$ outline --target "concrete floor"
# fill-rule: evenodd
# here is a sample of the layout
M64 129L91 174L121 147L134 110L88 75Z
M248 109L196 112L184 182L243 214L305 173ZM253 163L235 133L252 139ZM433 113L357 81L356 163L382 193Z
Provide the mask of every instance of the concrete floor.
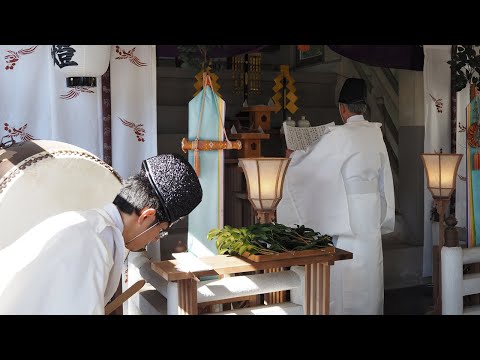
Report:
M424 315L433 309L433 288L430 283L425 285L419 285L410 287L395 289L385 290L384 297L384 315Z

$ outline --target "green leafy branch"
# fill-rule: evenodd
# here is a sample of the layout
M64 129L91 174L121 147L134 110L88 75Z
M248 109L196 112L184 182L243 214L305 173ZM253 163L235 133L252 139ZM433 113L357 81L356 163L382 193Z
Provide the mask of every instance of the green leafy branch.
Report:
M266 224L255 224L247 227L235 228L227 225L222 229L212 229L207 236L207 240L216 240L216 246L219 254L241 255L246 251L252 254L272 255L284 252L289 252L318 249L329 246L333 246L332 237L328 235L323 235L303 225L298 225L294 228L276 223L270 223Z
M475 84L480 91L480 56L478 53L478 48L480 45L458 45L456 50L452 55L452 59L447 62L453 71L453 78L455 89L458 92L465 88L469 84Z

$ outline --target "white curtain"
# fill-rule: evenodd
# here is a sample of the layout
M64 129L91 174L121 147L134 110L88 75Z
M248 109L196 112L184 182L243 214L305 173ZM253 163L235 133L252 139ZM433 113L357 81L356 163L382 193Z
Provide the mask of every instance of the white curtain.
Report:
M97 88L67 88L65 76L53 67L53 60L51 56L51 45L0 45L0 112L1 125L0 136L4 141L12 139L18 142L34 139L45 139L66 142L83 148L102 158L103 154L101 96L101 77L97 78Z
M439 152L441 148L446 154L450 152L451 137L450 130L450 80L451 82L450 68L447 63L451 58L451 45L424 45L424 91L425 127L424 152L427 153ZM432 224L430 220L430 212L432 208L433 199L431 194L427 187L427 182L425 177L424 186L424 230L423 275L425 277L432 276L432 247L437 239L434 240L432 236Z
M467 107L470 102L470 86L468 85L461 91L456 94L457 104L456 112L457 116L456 133L456 154L463 154L463 156L459 166L456 184L456 195L455 216L458 222L457 227L467 228L467 184L466 180L467 174L466 159L467 161L466 148L466 142L467 138L466 134L467 122Z
M139 170L142 160L157 155L157 122L156 99L156 50L154 45L117 45L112 47L110 67L111 89L111 117L112 139L112 165L123 178L131 175Z

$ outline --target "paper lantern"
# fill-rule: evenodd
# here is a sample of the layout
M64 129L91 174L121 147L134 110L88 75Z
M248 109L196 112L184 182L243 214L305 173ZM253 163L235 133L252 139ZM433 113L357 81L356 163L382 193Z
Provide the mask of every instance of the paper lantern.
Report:
M427 177L427 186L431 193L434 199L449 199L455 188L458 168L463 154L453 154L435 153L433 154L421 154L421 156Z
M257 157L259 158L239 158L239 164L242 168L246 177L248 198L251 204L256 211L261 223L267 223L272 221L277 205L282 198L283 184L286 171L291 158Z
M92 87L96 87L96 78L103 75L107 71L110 59L111 45L52 45L51 50L51 54L53 61L54 67L65 75L66 79L67 87L83 86Z

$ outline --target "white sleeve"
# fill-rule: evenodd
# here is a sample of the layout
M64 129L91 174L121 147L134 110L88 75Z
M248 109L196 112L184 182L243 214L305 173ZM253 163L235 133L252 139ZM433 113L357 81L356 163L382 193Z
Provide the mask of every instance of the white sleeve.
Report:
M100 239L89 233L84 233L72 226L72 229L67 236L60 236L52 240L35 256L33 260L21 266L9 280L0 296L0 314L36 314L85 315L104 314L104 294L110 268L107 252ZM14 253L14 258L20 257L23 252Z
M381 233L386 234L394 231L395 219L395 200L392 174L389 160L388 155L385 147L385 151L382 155L382 166L380 170L379 179L379 188L381 204Z
M114 231L111 226L107 226L99 235L103 242L111 259L116 259L116 249L114 237ZM107 284L105 289L104 300L105 305L111 300L115 292L118 287L118 281L116 277L113 273L113 263L112 268L109 274ZM115 284L112 282L116 282Z

